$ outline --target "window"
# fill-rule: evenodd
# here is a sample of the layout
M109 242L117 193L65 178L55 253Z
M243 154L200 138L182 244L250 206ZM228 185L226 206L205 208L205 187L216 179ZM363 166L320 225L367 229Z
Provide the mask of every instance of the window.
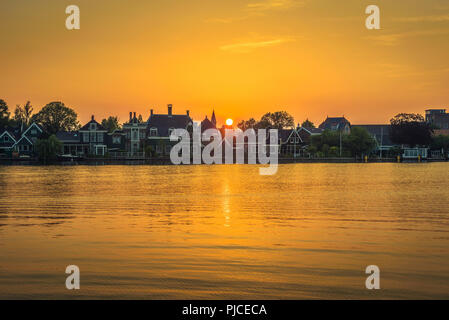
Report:
M151 128L150 131L150 136L155 137L156 137L158 133L157 128Z
M113 144L120 144L121 142L121 137L119 136L113 136L112 138Z
M31 132L32 135L36 135L37 134L37 130L36 129L32 129Z
M145 139L145 131L144 130L140 130L140 139Z
M170 145L166 145L165 147L165 151L167 154L170 153L172 146Z
M96 142L96 133L95 132L91 132L90 135L90 142Z
M134 129L133 127L132 132L132 140L137 140L138 138L138 129Z
M172 128L169 128L168 131L168 136L171 136L172 132L176 129Z
M96 130L97 126L96 127L96 123L90 123L90 130Z
M9 137L10 136L6 135L5 134L4 139L5 142L9 142Z
M161 146L159 145L156 146L156 151L157 153L161 153Z
M85 142L89 142L89 133L85 132L83 134L83 141Z
M99 142L103 142L103 133L97 133L97 141Z

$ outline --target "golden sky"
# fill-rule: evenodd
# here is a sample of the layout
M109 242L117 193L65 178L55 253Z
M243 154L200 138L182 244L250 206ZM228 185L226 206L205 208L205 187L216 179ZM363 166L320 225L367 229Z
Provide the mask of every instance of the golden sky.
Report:
M148 117L151 108L160 113L166 112L166 104L173 103L175 113L183 113L189 108L195 120L200 120L214 108L220 122L229 116L236 120L252 117L258 118L267 111L288 110L298 122L308 118L318 124L327 116L345 116L353 123L384 123L399 112L422 112L429 107L449 107L449 2L445 0L297 0L69 0L2 0L0 6L0 98L6 100L11 109L29 99L37 110L50 101L60 100L77 111L81 122L87 121L93 113L98 120L108 115L116 115L124 122L130 110ZM68 31L65 27L65 8L72 4L78 5L81 12L81 30ZM379 5L381 14L381 30L367 30L365 26L365 8L372 4Z

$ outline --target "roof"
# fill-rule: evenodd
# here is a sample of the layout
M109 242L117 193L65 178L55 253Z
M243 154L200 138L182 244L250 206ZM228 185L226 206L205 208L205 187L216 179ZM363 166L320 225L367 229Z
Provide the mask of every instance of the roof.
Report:
M380 124L376 125L352 125L352 127L358 127L365 128L376 140L378 144L378 145L391 146L395 144L391 142L390 137L390 131L391 125L387 124Z
M322 134L324 130L320 128L303 127L299 127L301 128L297 128L298 133L301 130L305 130L307 131L312 135Z
M327 117L327 118L319 127L320 129L329 130L338 130L343 129L346 125L350 125L350 122L344 117Z
M94 116L92 116L92 119L80 129L78 130L83 131L90 131L90 125L91 123L95 123L97 126L97 131L108 131L105 128L94 119Z
M192 119L187 115L174 115L156 114L152 114L148 120L147 130L149 131L152 128L157 128L159 136L168 136L168 129L173 128L178 129L183 128L183 129L187 128L188 124L192 123Z
M204 131L210 129L216 129L216 125L210 120L206 116L204 120L201 123L201 131Z
M62 142L69 143L79 143L80 141L80 137L81 135L77 132L71 132L61 131L56 133L56 137Z

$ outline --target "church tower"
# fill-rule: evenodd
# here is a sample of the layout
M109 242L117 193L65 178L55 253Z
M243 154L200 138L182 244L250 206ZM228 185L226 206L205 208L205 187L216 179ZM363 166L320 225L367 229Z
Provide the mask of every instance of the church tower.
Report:
M212 118L211 116L211 121L214 126L216 126L216 119L215 114L213 109Z

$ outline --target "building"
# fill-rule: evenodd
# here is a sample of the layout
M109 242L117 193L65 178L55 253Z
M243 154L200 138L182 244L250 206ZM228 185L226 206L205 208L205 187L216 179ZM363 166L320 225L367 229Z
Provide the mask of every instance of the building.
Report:
M69 155L83 157L89 155L90 151L89 144L81 142L80 132L76 131L72 132L61 131L56 133L57 139L62 143L62 147L61 154L64 155Z
M123 129L124 137L125 149L129 154L131 156L135 156L139 154L143 154L146 140L147 123L140 121L136 116L136 112L129 112L129 121L123 124ZM116 142L118 142L118 137L116 137Z
M170 141L170 135L174 129L185 129L192 133L193 122L187 109L186 114L173 114L173 108L170 103L167 108L167 114L153 114L153 109L147 122L146 141L146 146L150 148L156 153L160 155L169 155L172 146L178 142L176 141Z
M351 125L349 121L344 117L327 117L325 121L319 126L319 129L326 130L337 131L341 131L342 133L349 134L350 132Z
M320 135L325 130L318 128L312 128L300 127L299 124L296 128L292 129L283 129L279 130L280 152L282 154L287 154L295 156L304 156L304 151L306 146L310 144L312 136L316 135Z
M36 152L35 147L37 140L42 136L43 130L40 126L33 122L27 127L20 126L12 128L6 128L0 131L0 154L3 154L7 156L34 156Z
M108 151L109 154L113 155L118 153L122 154L126 152L126 135L124 131L122 130L113 130L115 131L111 133L107 133L107 138L106 143Z
M79 133L82 143L88 145L89 154L94 155L98 155L102 156L106 155L107 151L106 141L107 139L107 130L100 124L95 120L92 114L91 120L79 130Z
M426 112L426 116L425 118L427 123L434 125L435 129L448 130L449 128L449 113L446 113L446 109L429 109L424 112Z

